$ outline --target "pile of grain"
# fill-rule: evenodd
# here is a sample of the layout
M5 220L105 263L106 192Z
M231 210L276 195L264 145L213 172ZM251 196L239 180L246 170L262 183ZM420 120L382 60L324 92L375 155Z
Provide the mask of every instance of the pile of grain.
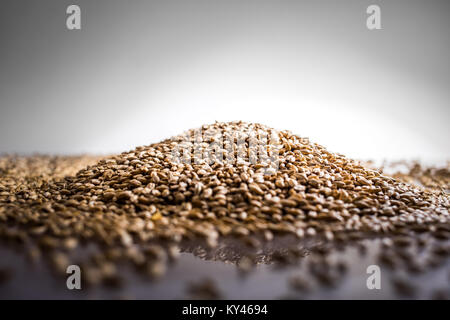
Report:
M149 249L148 244L155 240L177 243L184 239L203 237L210 246L215 246L221 237L229 235L246 238L261 233L269 241L278 233L292 233L298 237L321 236L328 240L343 237L350 232L362 232L368 234L389 234L405 228L416 230L435 230L435 225L449 223L449 196L444 191L436 192L414 186L384 175L342 155L329 152L323 147L286 131L279 131L277 135L280 146L276 161L277 166L268 173L271 163L246 160L232 162L180 161L174 157L174 151L181 143L196 144L194 130L183 135L104 159L70 176L60 179L50 179L45 175L25 179L21 175L14 179L15 175L21 172L21 166L4 159L0 163L0 237L28 243L33 242L44 248L72 250L80 241L100 243L103 248L111 249L105 256L110 258L131 253L136 263L146 264L145 253L154 256L162 255L154 246ZM272 135L274 131L262 125L235 122L206 125L199 130L204 133L212 130L222 136L238 133L243 139L245 148L251 150L251 132L258 131ZM206 145L216 141L217 136L205 134L202 142Z

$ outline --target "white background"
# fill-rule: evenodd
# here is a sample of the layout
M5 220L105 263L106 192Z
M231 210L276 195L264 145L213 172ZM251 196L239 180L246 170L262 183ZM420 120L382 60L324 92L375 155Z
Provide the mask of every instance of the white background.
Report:
M81 153L113 153L152 143L206 123L236 120L258 122L280 129L288 129L334 151L353 157L378 159L419 158L425 160L450 159L449 137L450 31L450 2L446 1L115 1L78 1L82 11L82 31L68 31L65 27L65 8L72 3L64 1L44 1L37 3L6 0L1 9L0 92L0 152L76 154ZM373 3L380 4L383 30L369 31L366 27L366 7Z

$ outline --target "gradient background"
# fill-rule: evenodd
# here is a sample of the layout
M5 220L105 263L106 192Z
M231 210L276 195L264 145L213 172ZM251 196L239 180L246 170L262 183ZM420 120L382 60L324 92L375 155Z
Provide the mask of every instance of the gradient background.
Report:
M411 0L369 1L356 0L334 1L199 0L121 1L102 0L88 1L40 1L2 0L0 8L0 153L54 153L61 154L122 152L136 146L153 143L191 128L216 121L243 120L262 123L306 136L334 151L358 158L419 158L432 161L450 159L449 137L450 99L450 1ZM366 27L366 9L371 3L381 6L382 30L369 31ZM66 7L71 4L80 5L82 30L66 30Z

